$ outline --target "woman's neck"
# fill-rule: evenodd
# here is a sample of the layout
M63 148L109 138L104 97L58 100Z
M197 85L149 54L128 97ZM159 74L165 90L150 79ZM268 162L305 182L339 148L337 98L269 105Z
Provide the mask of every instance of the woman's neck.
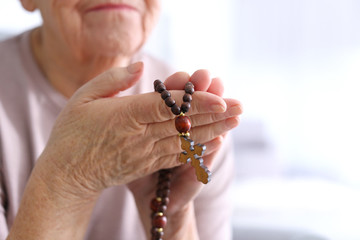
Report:
M130 62L130 58L117 56L115 57L93 56L81 56L77 53L72 53L70 49L62 48L60 43L58 47L52 39L48 39L47 35L43 34L41 28L36 28L31 34L31 47L37 63L44 74L46 78L53 87L66 97L69 98L73 95L73 93L85 83L96 76L109 69L115 67L120 67L127 66Z

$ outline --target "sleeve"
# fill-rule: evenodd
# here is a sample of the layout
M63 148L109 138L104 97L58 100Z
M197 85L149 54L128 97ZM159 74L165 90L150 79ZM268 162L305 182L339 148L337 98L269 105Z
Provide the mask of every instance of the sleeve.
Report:
M216 240L220 239L224 240L228 240L232 239L231 218L232 207L229 197L229 193L234 174L234 164L233 147L231 138L228 134L221 148L217 154L212 171L212 179L203 189L199 195L195 200L195 211L199 235L201 240L203 239L210 240Z
M8 234L8 228L6 218L5 208L6 204L5 188L3 170L3 165L2 152L2 148L1 139L0 141L0 240L5 240Z

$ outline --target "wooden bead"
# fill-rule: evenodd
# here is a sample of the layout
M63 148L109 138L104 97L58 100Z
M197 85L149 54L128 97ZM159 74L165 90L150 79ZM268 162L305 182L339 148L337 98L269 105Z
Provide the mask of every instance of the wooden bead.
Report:
M165 104L169 107L171 107L175 105L175 100L170 97L169 97L165 99Z
M185 95L184 93L183 100L185 102L189 102L189 104L192 100L192 98L191 94L186 93Z
M191 94L193 94L195 90L194 91L194 86L191 82L187 82L185 85L184 89L186 93Z
M175 103L171 108L172 113L175 115L179 115L181 112L180 106L179 108Z
M158 212L158 208L162 205L162 199L160 198L155 198L151 201L150 206L150 207L154 212Z
M161 83L163 83L161 81L157 79L157 80L154 81L154 88L156 92L156 86Z
M161 228L157 228L153 227L151 231L151 232L153 236L154 237L161 238L164 234L163 229Z
M181 112L183 113L187 113L189 110L191 106L192 105L188 102L183 102L181 106Z
M188 132L191 128L191 124L190 119L186 116L177 116L175 120L175 126L179 133L184 133Z
M170 189L158 189L156 193L157 197L159 197L163 198L168 197L170 193Z
M165 90L161 93L161 96L164 101L165 99L170 97L171 95L169 91Z
M163 83L159 83L156 87L156 89L155 89L158 93L162 93L165 89L166 91L166 88L164 84Z
M163 197L165 198L161 198L163 199L161 200L163 205L168 205L170 201L171 200L167 197Z
M164 228L166 225L167 221L167 217L162 214L156 214L153 219L152 224L154 227L159 228Z

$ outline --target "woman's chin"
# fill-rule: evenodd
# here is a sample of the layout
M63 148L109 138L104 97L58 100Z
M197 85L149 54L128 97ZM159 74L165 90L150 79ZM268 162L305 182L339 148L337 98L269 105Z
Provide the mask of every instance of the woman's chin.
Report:
M141 38L131 38L128 36L124 36L120 37L113 34L107 34L109 35L98 36L91 39L91 41L86 44L85 51L88 55L98 56L111 57L122 57L120 56L131 58L137 51L141 46L143 42Z

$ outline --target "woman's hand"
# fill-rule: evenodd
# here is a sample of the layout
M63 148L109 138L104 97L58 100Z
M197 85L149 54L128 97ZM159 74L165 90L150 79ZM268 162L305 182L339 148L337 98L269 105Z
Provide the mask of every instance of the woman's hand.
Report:
M81 238L97 197L103 189L111 186L125 184L132 182L136 185L136 180L153 173L160 169L179 166L177 155L181 152L180 143L173 121L174 116L157 93L151 93L117 98L113 96L120 91L127 89L138 80L142 72L142 63L137 63L125 68L113 69L97 77L86 84L75 93L57 119L47 145L36 165L25 191L22 202L11 232L17 236L26 236L30 240L33 235L37 239L66 239L69 235L73 239ZM207 154L214 152L219 146L220 136L238 124L236 119L227 109L228 102L213 94L202 92L196 92L193 96L192 106L188 115L192 118L193 127L191 132L196 142L205 143L208 148ZM172 91L172 95L176 102L181 102L183 91ZM192 175L185 167L178 171L179 176ZM43 228L28 228L29 223L35 225L40 224ZM155 187L145 183L143 187L148 188L148 192ZM190 193L189 198L194 197L197 187ZM174 191L182 186L175 184ZM31 230L32 234L25 233ZM191 177L186 179L193 181ZM181 203L177 206L185 206Z
M164 239L192 239L196 239L196 224L193 209L193 200L204 185L197 181L194 170L190 163L173 169L173 174L171 187L170 202L166 212L168 219ZM220 97L223 95L224 87L222 81L218 78L211 78L208 71L204 70L199 70L190 76L186 73L182 72L175 73L166 80L165 84L168 90L182 90L187 81L191 81L194 85L196 91L201 91L211 93ZM148 234L151 227L149 202L155 197L157 178L157 173L135 181L128 185L134 196L147 234ZM201 125L191 129L196 130L200 128L208 129L212 127L214 123L221 122L227 124L231 128L236 126L239 121L237 117L242 112L240 103L236 100L232 99L224 99L228 108L224 113L206 114L193 114L190 116L192 124ZM222 134L205 143L207 148L203 157L205 165L211 169L215 155L221 146L223 138L227 131ZM195 143L202 143L201 136L197 136L192 130L190 138L195 139ZM181 149L175 156L178 160ZM194 234L185 236L191 232L192 230ZM205 134L202 131L198 134Z

